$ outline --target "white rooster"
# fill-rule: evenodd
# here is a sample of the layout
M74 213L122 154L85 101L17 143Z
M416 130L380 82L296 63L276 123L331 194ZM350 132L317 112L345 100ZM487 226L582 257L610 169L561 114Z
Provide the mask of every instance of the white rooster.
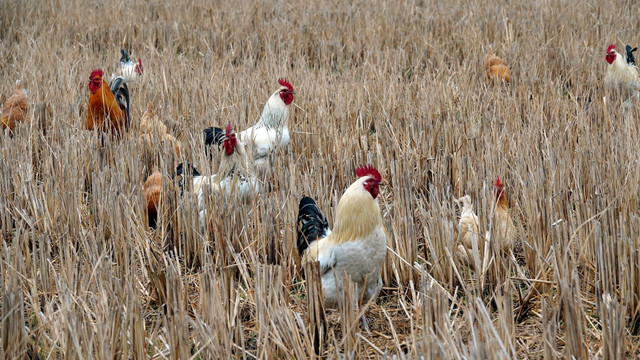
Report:
M128 53L125 49L121 49L121 58L119 63L119 67L116 73L112 73L110 80L110 83L113 82L116 77L122 77L125 83L135 83L139 77L143 74L143 67L142 62L139 57L136 63L131 59Z
M194 175L193 180L193 192L198 196L198 205L200 225L204 227L207 211L206 207L208 195L217 196L223 195L227 198L235 194L244 201L246 201L258 194L260 188L258 180L253 170L253 166L248 160L247 154L243 144L237 140L237 139L230 122L226 128L223 142L224 152L217 173L213 175Z
M605 58L608 64L607 68L607 72L604 79L605 86L611 89L621 91L624 96L637 96L640 89L640 78L638 70L635 64L633 53L637 48L632 49L628 44L626 47L627 56L625 61L622 55L615 51L615 45L611 44L608 48ZM624 107L631 106L628 99Z
M270 162L269 156L274 149L278 147L283 147L289 144L290 139L288 127L289 114L290 114L289 106L293 101L295 92L291 84L286 79L279 79L278 81L280 88L271 95L264 107L260 118L255 125L239 133L238 138L243 145L250 150L253 158L254 166L259 170L263 171L269 166ZM221 145L222 139L224 138L222 129L214 127L204 130L205 143L207 151L211 145Z

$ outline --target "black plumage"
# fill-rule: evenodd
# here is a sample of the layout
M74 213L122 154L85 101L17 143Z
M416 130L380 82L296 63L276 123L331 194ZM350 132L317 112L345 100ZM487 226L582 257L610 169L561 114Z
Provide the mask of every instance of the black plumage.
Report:
M225 138L225 132L223 129L216 127L211 127L203 130L204 135L205 149L205 153L210 157L214 156L210 149L211 146L216 145L219 149L222 145Z
M127 123L128 124L130 120L130 110L129 112L130 104L130 100L129 91L124 78L122 76L118 76L109 83L110 90L111 90L120 108L126 113Z
M297 221L298 225L297 238L297 250L301 256L304 252L313 241L326 237L330 232L329 224L325 216L312 198L305 196L300 201Z
M636 65L635 60L633 53L634 52L638 50L638 48L636 47L632 49L630 45L626 45L626 50L627 58L626 56L627 64L630 65Z

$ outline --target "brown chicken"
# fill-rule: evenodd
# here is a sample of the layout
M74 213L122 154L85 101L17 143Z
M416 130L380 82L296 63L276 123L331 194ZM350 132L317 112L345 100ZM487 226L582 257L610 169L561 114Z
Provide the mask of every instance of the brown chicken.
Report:
M3 129L9 128L12 132L14 130L17 123L22 123L29 124L30 120L28 112L28 103L27 92L22 86L21 81L17 79L13 95L7 99L4 106L0 111L0 121Z
M487 73L487 77L491 80L496 81L504 81L509 84L511 71L507 66L505 61L495 55L491 54L487 58L485 62L485 68Z
M158 213L162 200L162 190L163 176L160 172L157 167L154 166L152 174L145 180L143 187L147 205L148 219L148 223L150 227L155 228L157 223Z
M175 148L176 154L179 158L180 154L180 143L176 138L167 132L167 127L159 119L157 115L155 115L152 104L149 103L146 110L141 119L140 124L141 139L145 142L147 146L151 147L153 143L154 139L160 139L160 141L164 143L166 142L170 144Z
M494 185L494 191L496 198L496 202L495 215L492 224L491 233L487 232L486 239L493 239L497 248L504 252L510 251L513 247L517 235L515 226L511 217L510 212L509 204L507 196L507 192L503 184L498 176Z
M88 86L90 91L86 125L88 130L98 129L105 132L111 131L120 136L124 134L128 128L129 124L129 91L123 77L117 77L109 85L103 78L103 70L97 69L91 73Z

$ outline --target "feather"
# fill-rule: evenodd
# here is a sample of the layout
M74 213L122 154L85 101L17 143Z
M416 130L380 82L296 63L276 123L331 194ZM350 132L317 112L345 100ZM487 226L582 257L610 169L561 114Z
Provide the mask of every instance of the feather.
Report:
M28 112L28 99L26 90L22 87L21 80L16 80L15 89L13 95L8 98L0 111L0 123L3 129L9 128L12 132L14 130L17 123L23 123L27 124L30 123L30 118Z
M303 255L305 251L311 243L321 238L327 237L331 232L328 222L325 216L312 198L304 196L300 201L297 221L298 225L297 238L297 248L300 255Z

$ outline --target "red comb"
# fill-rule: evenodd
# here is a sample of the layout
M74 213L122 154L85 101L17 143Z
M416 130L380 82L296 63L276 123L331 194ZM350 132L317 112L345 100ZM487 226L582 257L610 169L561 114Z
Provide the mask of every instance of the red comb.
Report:
M225 135L226 137L230 137L233 131L233 127L231 123L232 122L228 122L228 126L227 124L225 131Z
M101 69L97 69L93 71L92 70L90 77L90 79L93 79L94 77L98 77L98 76L102 78L103 74L103 71Z
M495 187L502 187L503 185L498 175L497 178L494 184Z
M143 67L141 59L139 57L138 62L138 63L136 67L136 71L137 71L139 75L142 75L143 71Z
M291 91L293 91L293 87L292 86L286 79L282 78L281 77L278 81L278 83L282 86L286 87L287 88Z
M380 181L381 181L381 176L377 169L370 165L365 165L356 169L356 175L359 177L370 176L368 175L373 176L375 180Z
M233 133L233 128L231 122L229 122L225 130L225 134L226 138L223 142L224 148L225 148L225 152L227 156L234 154L234 150L237 145L237 139L235 133Z
M615 44L610 44L607 50L607 54L608 53L615 49Z

